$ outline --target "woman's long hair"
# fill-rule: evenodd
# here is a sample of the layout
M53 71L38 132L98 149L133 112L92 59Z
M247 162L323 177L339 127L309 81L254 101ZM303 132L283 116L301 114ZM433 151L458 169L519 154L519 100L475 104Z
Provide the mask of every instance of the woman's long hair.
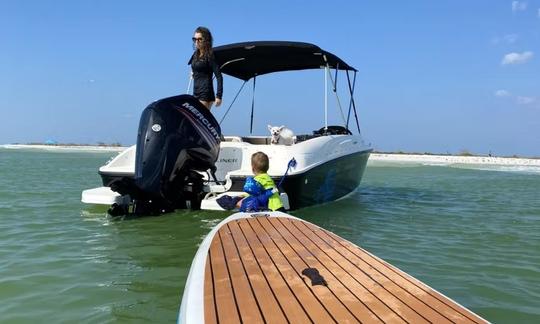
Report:
M201 34L203 39L201 43L199 48L197 48L196 52L198 57L201 58L207 59L211 57L213 53L212 49L213 45L213 38L211 33L209 29L205 27L200 26L196 28L195 33L199 33Z

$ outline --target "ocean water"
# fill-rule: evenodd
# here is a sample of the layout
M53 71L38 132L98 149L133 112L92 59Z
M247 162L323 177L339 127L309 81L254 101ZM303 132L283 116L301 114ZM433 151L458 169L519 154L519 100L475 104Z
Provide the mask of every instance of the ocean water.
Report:
M116 153L58 152L0 149L0 323L52 322L57 323L103 323L172 322L176 319L187 274L198 245L214 225L229 214L224 212L178 212L161 216L132 219L115 219L106 215L106 208L87 207L80 202L81 190L101 185L96 169ZM534 169L385 163L369 163L361 188L347 198L325 205L298 210L293 214L332 231L393 264L494 323L540 323L540 172Z

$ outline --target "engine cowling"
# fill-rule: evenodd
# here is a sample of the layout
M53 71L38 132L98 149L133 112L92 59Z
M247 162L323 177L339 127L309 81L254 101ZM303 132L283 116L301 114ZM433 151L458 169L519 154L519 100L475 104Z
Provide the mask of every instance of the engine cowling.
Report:
M153 201L173 207L183 194L182 190L189 181L197 181L198 174L194 171L204 171L215 168L215 163L218 157L221 138L221 130L219 124L208 109L199 102L195 97L188 95L180 95L159 100L152 103L143 111L140 120L137 141L135 165L135 173L133 178L125 178L118 180L111 184L111 188L121 194L128 194L135 200Z

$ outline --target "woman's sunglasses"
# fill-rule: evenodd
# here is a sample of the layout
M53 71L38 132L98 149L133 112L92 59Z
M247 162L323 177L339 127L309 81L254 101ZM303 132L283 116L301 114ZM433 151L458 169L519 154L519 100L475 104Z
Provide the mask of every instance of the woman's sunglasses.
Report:
M202 42L203 40L203 38L200 38L192 37L192 41L195 42L199 41Z

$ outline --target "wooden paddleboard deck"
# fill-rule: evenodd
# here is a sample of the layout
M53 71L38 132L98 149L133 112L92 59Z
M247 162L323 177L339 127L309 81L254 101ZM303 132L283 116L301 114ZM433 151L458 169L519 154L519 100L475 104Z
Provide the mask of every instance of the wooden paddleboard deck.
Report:
M332 233L310 223L283 213L274 212L253 214L237 213L224 220L204 240L193 262L185 289L178 321L183 323L390 323L487 323L484 319L388 263Z

